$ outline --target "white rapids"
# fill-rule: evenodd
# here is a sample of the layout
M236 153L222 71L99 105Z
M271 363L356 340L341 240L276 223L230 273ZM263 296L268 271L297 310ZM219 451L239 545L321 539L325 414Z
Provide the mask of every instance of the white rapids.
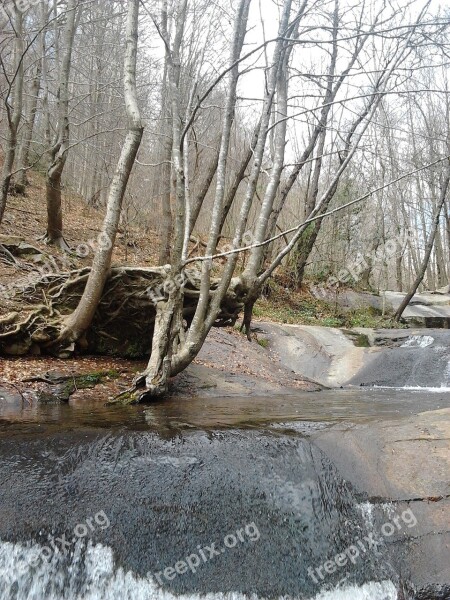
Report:
M43 549L37 544L16 544L0 541L0 597L4 600L237 600L263 600L254 595L248 596L233 592L201 594L188 594L177 596L170 592L160 588L150 575L144 578L116 567L112 550L106 546L88 544L83 559L82 546L77 544L71 553L69 566L64 566L57 554L46 560L41 561L37 567L30 564L36 564L36 557ZM333 590L319 591L312 600L396 600L397 594L394 584L388 580L383 582L369 582L361 586L343 586ZM83 586L74 585L81 570L84 576Z

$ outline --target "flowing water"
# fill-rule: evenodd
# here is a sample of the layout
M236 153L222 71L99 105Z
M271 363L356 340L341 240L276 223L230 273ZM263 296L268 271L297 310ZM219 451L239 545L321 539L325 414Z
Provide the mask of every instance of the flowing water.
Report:
M356 387L318 392L299 392L294 395L253 396L241 397L173 398L146 406L113 407L106 405L103 397L96 402L77 402L50 404L27 403L18 399L8 403L0 400L0 432L60 431L66 429L89 427L113 429L120 428L135 430L154 430L161 435L172 434L187 428L215 429L239 426L260 427L285 421L291 423L304 422L312 427L340 422L363 422L375 419L390 419L448 407L450 398L450 388L439 387L429 388L408 388L388 387L384 389Z
M293 598L323 600L395 600L403 582L392 558L396 550L382 540L376 546L365 540L379 536L379 524L393 518L393 506L369 506L342 480L332 463L308 438L309 433L337 422L365 422L372 419L395 418L450 405L450 394L443 391L372 390L361 388L266 398L179 398L145 407L113 408L99 404L31 405L22 402L0 403L0 599L6 600L171 600L175 598L221 600ZM396 517L403 534L408 535L412 520Z
M352 384L363 385L376 385L382 387L388 387L409 389L450 391L450 341L448 329L432 335L411 335L400 347L385 348L368 362L356 375L352 380Z

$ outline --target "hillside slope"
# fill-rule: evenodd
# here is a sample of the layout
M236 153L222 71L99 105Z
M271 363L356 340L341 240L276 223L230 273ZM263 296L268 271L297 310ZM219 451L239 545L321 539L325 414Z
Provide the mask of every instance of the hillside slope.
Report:
M81 197L69 190L63 191L63 213L64 237L73 251L68 254L43 242L42 238L46 230L45 178L37 172L31 172L29 176L30 184L26 191L26 196L9 196L4 218L0 228L0 242L4 243L8 240L23 240L40 251L42 255L39 262L41 267L51 268L67 270L63 267L79 268L89 266L92 261L95 247L104 216L104 210L89 207ZM123 224L119 230L113 254L113 265L155 265L159 241L157 232L151 231L147 232L135 224ZM17 269L0 257L0 282L4 285L17 277Z

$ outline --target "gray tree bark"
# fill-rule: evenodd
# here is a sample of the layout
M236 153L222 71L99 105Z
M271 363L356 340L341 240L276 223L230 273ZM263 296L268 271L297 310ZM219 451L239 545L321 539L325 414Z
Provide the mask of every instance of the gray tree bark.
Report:
M128 124L128 133L124 142L113 180L110 187L106 213L92 267L83 295L76 309L67 319L60 336L61 341L72 341L80 340L92 321L103 291L104 286L108 277L113 249L119 224L123 200L131 173L143 135L143 126L141 120L137 97L136 76L136 70L138 31L139 0L129 0L128 5L126 40L126 48L124 62L124 93Z
M66 163L70 140L69 107L69 80L72 62L72 56L77 16L77 0L68 0L67 6L66 19L63 36L63 56L61 62L59 74L58 105L58 125L56 138L50 150L50 163L47 170L46 185L47 211L47 230L45 239L48 244L53 244L65 250L69 249L63 237L62 192L62 175Z
M27 175L27 170L30 168L29 159L35 121L37 113L38 98L41 84L41 79L42 65L40 61L36 67L36 71L30 89L30 97L28 115L23 130L21 147L20 148L18 164L20 170L17 176L16 186L20 187L19 191L23 193L28 184Z
M22 14L15 4L12 4L14 15L15 43L14 44L14 72L11 79L7 78L8 89L5 99L5 104L8 126L4 160L3 164L0 194L0 225L2 222L7 202L8 192L9 192L18 143L18 132L19 126L22 116L24 73L24 67L23 63L24 55L23 22L23 18ZM1 61L4 71L5 67L3 61Z
M450 174L448 171L447 173L441 187L440 198L435 213L425 249L425 253L421 263L420 269L410 290L401 303L394 316L395 321L399 321L404 311L417 291L424 278L427 269L434 244L437 230L439 226L440 217L447 195L450 179Z

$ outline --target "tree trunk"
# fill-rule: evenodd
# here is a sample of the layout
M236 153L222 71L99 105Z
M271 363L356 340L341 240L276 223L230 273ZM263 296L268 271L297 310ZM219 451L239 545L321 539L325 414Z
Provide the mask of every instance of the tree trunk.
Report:
M129 131L125 140L113 180L110 187L107 209L92 267L83 295L76 309L67 320L61 334L61 340L75 341L80 339L91 323L101 297L105 283L108 277L113 249L119 223L122 205L128 182L143 135L143 129L137 99L136 76L136 66L138 35L139 0L128 0L127 35L124 68L124 89Z
M397 291L402 292L403 290L403 256L404 255L400 254L396 257L396 273Z
M57 161L47 173L46 186L47 210L47 231L45 239L48 244L53 244L65 250L69 249L63 237L62 201L61 177L65 159L63 159Z
M444 204L445 224L446 235L447 253L447 259L449 266L450 264L450 208L448 203L447 200ZM447 281L447 284L450 283L450 281Z
M171 170L170 165L164 165L161 176L161 183L162 189L161 193L162 201L162 218L160 232L160 247L159 264L161 265L170 263L171 253L171 247L173 231L172 220L173 222L171 206Z
M2 177L0 193L0 226L2 222L7 202L7 197L9 192L16 153L18 140L18 131L20 122L22 115L24 72L23 61L24 51L23 28L23 19L22 14L14 3L13 7L14 13L15 43L14 50L14 58L15 76L9 83L9 87L5 99L5 105L8 124L8 129L5 154L2 172ZM12 97L12 104L9 102Z
M210 188L215 175L216 174L219 160L219 152L217 152L212 163L210 165L202 185L192 204L189 217L189 230L191 235L193 233L200 211L207 194Z
M167 29L167 2L163 2L161 33L165 44L171 95L172 149L174 188L176 192L175 236L172 254L172 263L169 275L169 297L157 305L158 315L152 342L152 354L147 368L135 381L135 388L127 402L162 395L167 390L168 378L176 374L190 363L199 351L212 324L208 324L207 313L214 324L220 311L221 301L229 289L222 283L216 289L212 303L210 269L206 263L202 269L199 298L187 334L183 321L182 312L185 282L183 252L186 248L186 236L190 235L189 212L186 208L185 168L181 151L183 139L188 132L181 133L180 104L180 46L184 28L187 4L185 0L181 6L172 48ZM225 177L231 128L233 120L236 100L236 87L239 75L237 60L241 53L246 31L250 0L241 0L237 13L234 30L230 72L226 106L223 116L220 153L218 162L216 188L211 229L207 247L207 253L213 252L217 244L223 204Z
M28 184L27 175L27 171L29 167L29 157L34 127L37 111L38 99L41 81L41 63L39 63L37 67L35 76L34 76L30 91L30 98L28 118L24 126L22 143L19 156L19 162L20 172L18 173L16 185L20 187L20 191L23 193Z
M171 244L173 232L171 198L171 176L172 138L172 131L170 123L171 117L168 107L167 82L167 65L166 63L163 87L162 102L162 121L161 132L163 137L162 152L162 162L159 183L159 191L161 200L162 216L160 231L160 242L159 265L170 264L171 252Z
M424 255L420 269L412 286L410 292L406 295L395 314L394 319L399 321L404 311L415 294L419 286L422 282L426 272L433 247L440 219L440 215L445 202L446 197L450 180L450 174L446 174L441 190L441 194L435 213L430 233L427 242Z
M144 391L139 394L133 399L138 402L146 399L165 395L168 390L169 378L172 372L171 363L177 341L175 340L177 333L183 331L183 317L182 312L183 306L181 289L175 285L172 290L167 301L158 302L156 309L155 325L153 334L151 356L146 370L135 379L134 383L137 388L144 387Z
M61 196L62 184L62 175L67 158L70 140L69 107L69 81L72 59L72 55L76 25L76 0L68 0L67 7L66 22L64 27L63 44L64 55L61 63L58 93L58 128L55 142L50 151L50 163L48 167L46 183L47 199L47 232L45 238L46 242L57 246L65 250L69 248L63 237L63 225Z

